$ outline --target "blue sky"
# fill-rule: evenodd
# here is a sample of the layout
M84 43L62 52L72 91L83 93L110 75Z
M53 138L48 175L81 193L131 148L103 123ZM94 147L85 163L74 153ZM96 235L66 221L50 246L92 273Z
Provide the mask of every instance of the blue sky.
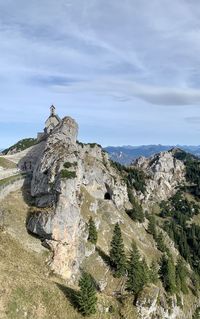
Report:
M200 0L175 0L171 2L167 0L125 0L121 1L107 0L0 0L0 148L4 148L22 138L36 136L37 132L43 129L44 122L49 113L49 108L52 103L56 105L59 116L69 115L75 118L79 124L79 140L86 142L97 142L104 145L175 144L200 144Z

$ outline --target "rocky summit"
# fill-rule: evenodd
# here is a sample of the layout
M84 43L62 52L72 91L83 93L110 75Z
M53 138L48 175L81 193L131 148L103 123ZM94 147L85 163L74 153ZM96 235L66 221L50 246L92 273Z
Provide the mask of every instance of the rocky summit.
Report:
M77 141L78 125L72 117L56 118L57 122L53 120L55 107L49 120L51 128L44 131L33 145L19 151L0 156L0 199L1 245L0 277L1 285L0 318L82 318L83 310L80 306L81 294L81 280L92 279L96 292L91 318L187 319L198 318L200 306L199 291L200 258L199 253L200 228L199 193L200 162L197 158L179 149L174 149L154 155L149 158L140 157L129 166L124 166L110 160L107 153L97 144L85 144Z

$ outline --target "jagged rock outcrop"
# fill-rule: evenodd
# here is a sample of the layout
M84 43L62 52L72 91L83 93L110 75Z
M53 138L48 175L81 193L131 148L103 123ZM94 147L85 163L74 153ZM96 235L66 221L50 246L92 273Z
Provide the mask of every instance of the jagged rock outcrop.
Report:
M138 296L136 304L138 312L140 318L145 319L153 318L182 319L188 319L192 318L193 309L184 307L183 298L179 301L179 305L178 305L176 296L169 297L162 288L154 285L150 285L150 286L143 289Z
M82 196L81 187L84 187L88 193L98 200L104 200L105 193L111 198L116 208L123 207L128 200L127 193L126 184L116 173L114 169L110 166L107 155L103 152L100 146L94 145L86 145L76 142L78 130L78 126L73 119L66 117L61 122L54 130L47 140L43 151L34 169L31 187L31 193L35 200L36 206L42 210L31 214L27 226L30 231L44 238L53 251L53 257L52 268L57 273L68 279L72 277L76 273L85 254L84 240L86 241L85 223L81 214L81 210ZM95 202L93 207L95 210Z
M131 167L126 167L112 162L100 146L96 144L84 144L77 141L78 131L78 126L75 120L69 117L65 117L36 144L16 154L3 156L3 161L8 160L16 164L0 170L1 188L0 200L14 190L19 189L23 185L21 195L26 202L27 209L23 221L23 228L25 223L28 231L38 236L44 246L49 248L51 253L46 261L51 270L65 279L65 283L76 286L81 270L88 272L94 277L95 283L99 290L97 310L102 317L112 310L112 318L169 319L191 319L199 305L199 301L192 265L183 260L187 269L186 282L188 293L181 289L175 278L174 283L178 291L172 294L167 288L164 276L158 268L162 269L161 262L163 254L170 252L175 266L180 257L181 251L175 239L174 232L170 233L167 228L171 220L179 218L184 226L184 220L180 214L191 214L185 223L187 230L198 215L197 203L193 194L182 194L191 204L193 199L196 205L189 205L179 194L166 203L159 206L160 202L169 198L176 193L178 186L186 183L185 176L187 170L187 183L185 189L189 189L193 182L188 179L188 155L176 149L160 153L149 158L140 158L133 163ZM120 226L126 255L128 259L133 239L143 261L143 257L150 269L155 265L155 280L149 278L148 283L134 296L126 291L126 283L127 277L116 278L110 265L109 255L114 226L118 222ZM98 235L96 246L88 240L88 222L91 217L95 223ZM154 213L159 214L155 219L155 226L149 227L150 216ZM4 176L11 177L12 185L5 186L2 180ZM194 233L194 243L197 247L197 228L194 227L190 233ZM173 200L180 204L174 213ZM192 162L192 167L196 175L196 165L200 162ZM19 173L20 180L15 182L15 173ZM183 242L187 247L187 237L183 237ZM174 272L176 278L178 266ZM9 210L10 219L13 215ZM142 212L140 204L144 207ZM26 214L29 208L27 219ZM166 214L166 218L161 216ZM177 223L178 227L183 227Z
M176 187L181 184L185 182L185 167L183 162L179 160L174 157L174 150L169 150L171 151L162 152L153 156L149 158L141 157L134 162L133 165L143 170L147 176L146 183L146 192L144 196L142 196L145 202L149 201L160 202L161 200L165 200L171 196L176 192Z
M146 231L148 224L147 220L142 224L131 220L126 212L126 208L131 208L129 200L125 171L124 175L109 161L108 156L97 144L84 144L77 142L78 125L71 117L65 117L54 129L47 139L41 143L37 153L37 159L34 163L31 185L31 194L35 201L36 208L30 213L27 223L27 227L29 231L39 236L51 250L53 254L50 266L53 271L69 281L75 283L81 267L92 274L100 291L117 292L119 288L119 281L111 275L110 269L104 260L109 252L113 226L116 222L120 223L126 250L128 252L134 239L142 256L147 260L149 266L153 260L158 263L161 253L157 248L152 236ZM174 157L174 151L161 153L148 159L142 158L138 159L133 165L146 173L146 190L144 194L133 189L133 194L147 207L153 202L159 202L168 198L173 195L178 185L185 182L185 168L184 163ZM138 296L136 304L139 315L142 319L165 318L173 319L184 318L182 310L174 298L171 307L167 304L167 297L162 286L148 285ZM87 226L88 220L92 215L98 231L98 246L96 250L92 244L87 242L88 232ZM173 246L171 252L178 255ZM190 312L185 318L189 319Z

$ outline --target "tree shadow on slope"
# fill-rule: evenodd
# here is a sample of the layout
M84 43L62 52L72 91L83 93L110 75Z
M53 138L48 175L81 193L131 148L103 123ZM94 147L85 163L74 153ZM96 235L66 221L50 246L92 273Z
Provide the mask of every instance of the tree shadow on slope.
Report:
M100 247L96 247L96 250L99 255L107 266L110 268L111 268L111 263L110 258Z
M72 306L77 310L78 310L78 291L76 291L76 290L69 287L68 287L56 282L57 287L61 290Z

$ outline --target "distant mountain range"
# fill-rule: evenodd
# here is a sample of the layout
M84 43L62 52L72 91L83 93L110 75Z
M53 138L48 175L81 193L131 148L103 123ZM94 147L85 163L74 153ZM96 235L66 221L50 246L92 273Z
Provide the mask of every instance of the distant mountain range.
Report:
M129 164L135 159L141 156L149 157L150 156L163 151L167 151L173 148L174 147L180 148L199 157L200 157L200 145L196 146L178 145L150 145L132 146L128 145L128 146L119 146L113 147L115 146L109 146L104 148L109 154L111 159L118 162L122 164Z
M109 146L104 148L104 150L108 152L109 155L112 160L120 163L126 165L130 164L132 161L141 156L149 157L155 154L163 151L167 151L175 147L179 148L185 151L200 157L200 145L195 146L185 145L162 145L158 144L160 145L149 145L133 146L129 145L121 146ZM7 149L6 150L0 149L0 154L3 153L4 155L8 153L9 154L15 153L25 149L35 144L36 140L32 138L27 138L22 140L21 140Z

